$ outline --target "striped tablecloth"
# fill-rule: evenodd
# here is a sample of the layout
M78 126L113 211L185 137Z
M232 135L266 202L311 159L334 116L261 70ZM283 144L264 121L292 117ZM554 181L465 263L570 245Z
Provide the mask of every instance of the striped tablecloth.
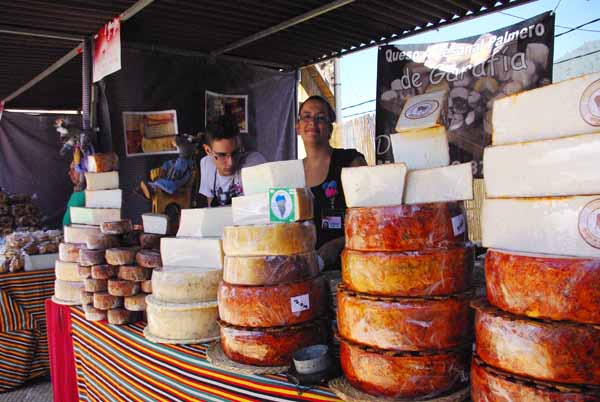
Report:
M54 294L54 269L35 271L0 274L0 362L0 393L5 392L26 382L31 379L47 374L49 366L48 357L48 346L46 336L46 321L44 311L44 302Z
M90 322L85 320L83 313L79 308L72 308L72 331L80 401L162 401L166 402L191 401L339 401L329 389L321 387L301 393L282 376L271 375L261 376L236 374L216 368L206 360L206 345L202 344L192 346L155 344L146 340L142 334L144 323L122 326L109 325L103 322Z

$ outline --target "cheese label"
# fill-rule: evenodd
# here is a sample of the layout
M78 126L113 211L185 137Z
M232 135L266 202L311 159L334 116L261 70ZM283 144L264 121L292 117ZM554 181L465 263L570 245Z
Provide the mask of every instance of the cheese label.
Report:
M583 93L580 100L580 112L583 119L588 123L593 126L600 126L600 80L596 80L587 87Z
M596 199L588 203L580 212L578 222L578 227L581 237L591 246L595 248L600 248L600 199Z
M272 223L291 222L295 222L296 199L294 193L294 189L290 188L272 188L269 190L270 222Z
M461 214L456 216L452 217L452 223L454 236L457 236L462 234L465 233L466 227L464 215Z
M311 309L310 308L310 303L309 294L304 294L302 295L301 295L290 298L291 305L291 309L292 313L296 313Z
M438 109L440 105L438 101L434 100L424 100L413 105L408 108L405 113L405 117L412 120L424 118L434 113Z

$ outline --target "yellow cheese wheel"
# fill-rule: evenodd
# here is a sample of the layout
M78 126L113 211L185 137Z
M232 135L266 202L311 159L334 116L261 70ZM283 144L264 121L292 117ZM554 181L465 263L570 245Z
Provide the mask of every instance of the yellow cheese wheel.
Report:
M223 248L226 255L231 256L250 256L273 255L291 255L309 252L314 250L316 243L316 229L311 221L286 223L264 225L248 226L228 226L224 228L223 243Z
M182 267L165 267L160 269L155 269L152 273L152 293L156 299L164 302L175 303L190 303L211 301L216 300L218 285L222 278L222 269L209 269Z
M242 285L269 285L300 281L316 276L319 273L319 269L315 252L304 253L292 255L264 256L226 256L224 261L223 280L228 283Z

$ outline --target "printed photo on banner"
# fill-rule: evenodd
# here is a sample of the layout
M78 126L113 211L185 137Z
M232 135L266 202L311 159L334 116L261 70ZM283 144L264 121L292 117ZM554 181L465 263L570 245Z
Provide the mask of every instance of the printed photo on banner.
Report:
M163 111L141 112L123 112L123 122L125 143L127 156L138 156L158 154L173 154L178 152L175 142L175 137L178 133L177 114L175 110L165 110Z
M248 95L227 95L209 91L205 91L205 124L208 125L220 116L225 115L232 115L238 123L241 133L248 133Z
M120 27L120 18L117 17L106 24L100 29L95 38L94 44L93 67L93 82L99 81L106 76L120 70L121 68L121 50Z

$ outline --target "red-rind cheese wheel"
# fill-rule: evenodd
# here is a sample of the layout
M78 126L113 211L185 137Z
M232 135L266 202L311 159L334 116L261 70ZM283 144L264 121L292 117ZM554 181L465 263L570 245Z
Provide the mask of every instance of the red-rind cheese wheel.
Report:
M137 252L135 258L137 265L147 268L157 268L162 266L161 255L159 251L153 250L144 249Z
M112 309L107 311L107 320L109 324L118 325L123 325L133 323L141 319L141 312L130 311L123 309Z
M86 320L91 321L99 321L103 320L107 318L107 313L105 310L101 310L96 308L90 304L85 304L84 303L83 308L85 315Z
M323 321L315 321L297 326L268 329L262 329L231 326L221 321L220 323L221 345L224 353L232 360L242 364L261 366L279 366L291 364L293 353L297 350L309 346L326 342L327 334Z
M86 278L88 279L84 279L84 289L88 292L102 292L107 290L107 280L103 279L98 279Z
M86 266L100 265L105 263L105 254L104 250L93 250L85 248L81 248L79 251L79 259L78 261L79 265Z
M81 248L85 248L85 244L67 243L59 243L59 260L66 262L79 262L79 251Z
M160 239L165 236L159 234L145 233L141 233L139 237L139 243L143 250L144 249L156 249L156 250L160 249Z
M127 219L122 219L124 220L105 222L100 225L100 229L103 234L109 234L114 235L123 234L129 232L133 229L131 220Z
M95 308L103 310L115 309L123 306L123 297L110 295L108 292L98 292L93 294L93 304Z
M272 285L299 281L314 277L320 272L315 251L306 253L292 255L262 256L226 256L224 260L223 280L229 284L260 286L261 285Z
M100 233L92 233L87 236L86 241L86 248L90 249L99 250L104 250L108 248L115 247L119 246L119 241L117 237L113 235L111 235Z
M516 316L497 309L482 301L471 305L477 309L475 316L476 346L477 354L487 364L505 371L539 380L563 383L600 385L600 329L594 326L565 322L544 322Z
M114 171L118 170L118 156L114 153L96 153L88 156L88 168L89 172L100 173Z
M340 335L349 341L381 349L400 351L422 351L448 349L463 344L472 338L473 326L472 312L469 305L470 299L468 294L431 299L407 298L380 298L352 292L340 287L337 293L337 322Z
M402 205L383 207L357 208L350 208L346 210L345 223L346 247L353 250L368 251L412 251L453 246L463 241L465 231L464 220L455 204L447 203L432 203L430 204Z
M118 267L113 266L105 264L101 265L96 265L91 267L91 278L96 279L110 279L116 276Z
M128 265L124 265L119 267L118 272L118 278L123 280L136 281L141 281L148 280L151 275L151 270L140 266Z
M146 304L145 299L147 295L142 293L136 295L124 297L124 306L126 310L133 311L146 311Z
M471 282L471 275L469 262L470 250L461 247L401 252L359 251L345 249L342 253L342 280L346 287L357 292L386 296L434 296L447 295L463 292L470 288Z
M113 279L108 281L108 293L114 296L132 296L140 292L140 286L138 282L129 281L123 280L117 280Z
M112 248L106 250L105 254L107 263L111 265L127 265L135 263L135 257L137 252L137 248Z
M479 359L473 357L471 368L471 399L474 401L497 402L517 401L522 402L600 402L600 393L588 389L569 386L563 384L545 383L536 382L526 378L515 376L483 364Z
M372 396L395 398L432 398L463 386L468 378L470 349L463 349L417 354L413 353L403 354L395 354L384 351L357 345L340 338L340 352L341 368L348 382L356 388Z
M83 280L87 278L91 278L91 273L92 267L90 266L83 266L79 264L78 265L78 273L81 280Z
M86 291L85 288L83 289L81 289L81 304L84 305L93 304L93 297L94 293Z
M488 250L485 263L487 296L490 303L505 311L530 317L600 324L600 259L576 258L535 254L515 253L496 250Z
M152 280L146 280L140 282L141 291L147 294L151 294L152 292Z
M247 327L259 327L290 326L315 319L322 315L326 306L326 292L324 279L320 276L309 280L288 284L258 287L252 287L233 285L223 282L219 285L218 294L218 306L220 318L228 324Z

